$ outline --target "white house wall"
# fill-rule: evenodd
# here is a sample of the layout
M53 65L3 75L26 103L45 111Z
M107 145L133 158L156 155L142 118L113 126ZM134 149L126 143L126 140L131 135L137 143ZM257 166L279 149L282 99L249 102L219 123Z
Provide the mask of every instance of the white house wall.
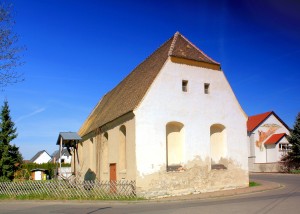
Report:
M62 157L57 159L59 160L55 161L59 163L61 162L61 158L62 159L65 161L62 163L66 163L70 164L72 160L72 156L71 155L67 156L68 155L62 155Z
M259 131L267 134L269 138L272 134L281 133L287 133L289 136L289 130L272 114L257 128L252 132L253 137L251 140L251 144L250 146L254 147L255 157L255 163L265 163L276 162L280 160L281 159L277 158L274 162L274 158L272 159L267 160L267 155L265 145L260 142L261 140L259 136ZM274 149L274 152L279 153L278 149ZM276 157L279 157L277 154Z
M48 163L51 159L51 157L45 152L44 152L33 162L39 164L45 163Z
M136 152L138 176L137 183L138 188L144 186L141 191L149 192L159 190L164 194L169 191L174 195L180 192L171 189L176 189L181 185L182 191L186 193L197 191L202 192L248 185L248 174L246 116L237 101L222 71L219 71L182 64L174 63L168 60L142 102L135 112L136 118ZM184 126L184 136L185 142L183 148L183 158L184 172L166 172L166 124L170 122L181 122ZM222 124L226 129L227 154L223 161L227 164L228 170L211 170L210 127L214 124ZM188 80L188 91L183 93L182 89L182 80ZM204 86L205 82L210 84L209 94L204 94Z

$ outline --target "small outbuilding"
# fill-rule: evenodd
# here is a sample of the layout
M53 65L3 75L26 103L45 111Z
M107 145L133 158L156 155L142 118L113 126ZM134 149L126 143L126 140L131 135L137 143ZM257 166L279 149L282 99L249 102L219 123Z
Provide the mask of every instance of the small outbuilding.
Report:
M31 173L32 180L45 180L47 179L47 175L49 175L49 171L45 169L35 168L37 169L33 169L32 168Z

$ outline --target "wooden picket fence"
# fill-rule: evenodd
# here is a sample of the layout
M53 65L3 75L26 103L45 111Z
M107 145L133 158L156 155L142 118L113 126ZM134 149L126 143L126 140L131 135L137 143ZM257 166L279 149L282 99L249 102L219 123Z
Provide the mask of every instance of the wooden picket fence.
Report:
M33 198L37 198L39 197L43 198L64 199L128 199L136 198L136 185L135 181L129 181L125 180L117 181L83 181L55 180L48 180L46 181L30 181L8 182L0 182L0 195L8 196L12 197L21 196L28 196Z

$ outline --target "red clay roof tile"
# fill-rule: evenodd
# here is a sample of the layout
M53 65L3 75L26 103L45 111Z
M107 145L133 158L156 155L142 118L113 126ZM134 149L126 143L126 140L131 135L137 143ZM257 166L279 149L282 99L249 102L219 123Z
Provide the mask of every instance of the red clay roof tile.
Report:
M266 139L268 140L264 143L268 145L272 144L275 144L279 142L285 135L286 137L286 133L280 133L278 134L274 134L268 139Z
M274 112L271 111L269 112L267 112L260 114L248 117L247 125L247 129L250 133L252 131L257 127Z

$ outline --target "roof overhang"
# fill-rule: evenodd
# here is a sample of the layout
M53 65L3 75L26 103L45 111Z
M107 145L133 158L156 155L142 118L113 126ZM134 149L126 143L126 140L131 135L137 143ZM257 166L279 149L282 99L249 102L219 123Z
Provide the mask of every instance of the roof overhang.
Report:
M281 139L287 136L287 134L285 133L280 133L276 134L270 135L272 136L268 138L264 144L267 145L272 145L276 144L275 145L279 142L280 142Z
M62 146L65 147L71 147L78 143L78 142L82 140L82 138L75 132L60 132L58 137L56 145L60 145L60 142L62 142Z

